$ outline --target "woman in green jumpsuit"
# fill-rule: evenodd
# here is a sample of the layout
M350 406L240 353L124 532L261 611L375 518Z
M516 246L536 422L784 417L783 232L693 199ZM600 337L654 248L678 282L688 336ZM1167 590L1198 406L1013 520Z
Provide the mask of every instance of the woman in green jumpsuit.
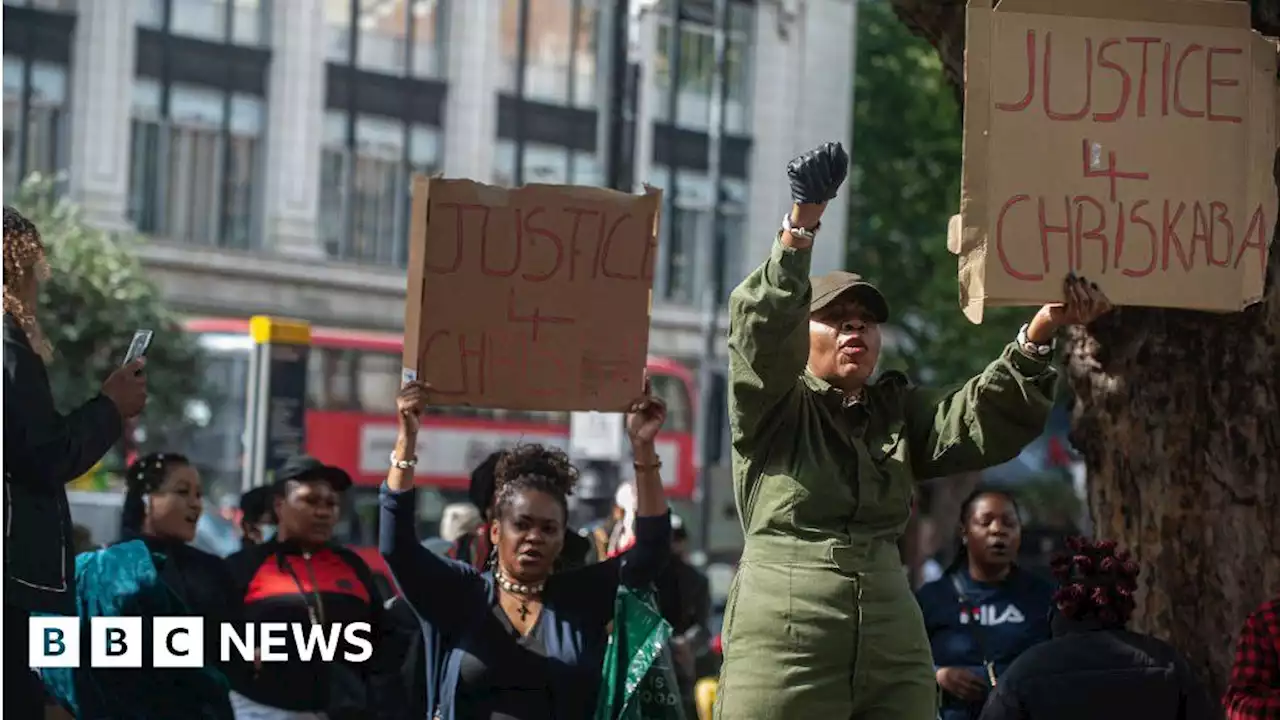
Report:
M715 717L726 720L933 720L936 710L936 689L929 643L895 544L909 521L915 481L983 469L1011 459L1043 430L1058 376L1050 363L1053 336L1064 325L1090 322L1111 307L1103 294L1082 277L1066 279L1066 304L1044 306L992 364L961 387L941 392L915 387L899 372L886 372L870 383L880 348L879 325L889 318L888 304L877 288L846 271L809 279L811 247L823 210L847 176L848 157L839 144L828 143L794 160L788 168L794 203L768 259L731 294L730 403L735 496L747 540L727 606L723 664Z

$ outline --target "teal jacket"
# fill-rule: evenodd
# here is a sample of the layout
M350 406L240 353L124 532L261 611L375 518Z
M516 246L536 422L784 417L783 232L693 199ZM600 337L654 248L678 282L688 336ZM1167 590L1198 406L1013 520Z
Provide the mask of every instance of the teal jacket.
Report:
M81 668L48 668L41 671L47 691L80 720L233 720L228 683L220 671L210 666L197 669L162 669L150 667L150 653L144 646L143 667L135 670L89 668L89 619L96 616L142 616L144 633L149 646L151 619L158 616L196 615L166 581L161 567L171 558L153 551L142 539L134 539L96 551L83 553L76 557L75 578L77 612L82 623ZM218 642L206 632L205 644Z

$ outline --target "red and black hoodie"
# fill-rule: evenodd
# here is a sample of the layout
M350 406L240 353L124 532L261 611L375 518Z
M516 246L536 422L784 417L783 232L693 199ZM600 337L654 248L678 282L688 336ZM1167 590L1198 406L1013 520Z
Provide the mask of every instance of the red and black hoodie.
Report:
M341 641L333 664L322 662L317 651L308 662L300 657L290 629L286 662L244 662L237 657L226 670L233 690L256 702L281 709L332 713L338 708L354 711L356 717L375 717L387 671L385 653L379 654L380 641L389 624L384 621L384 604L367 564L351 551L334 543L308 552L293 543L275 541L245 548L226 559L235 586L233 596L239 600L232 622L237 623L237 632L243 632L243 623L300 623L305 634L314 623L325 626L366 622L371 624L370 640L374 647L373 657L362 663L341 662L344 651L361 652L361 648Z

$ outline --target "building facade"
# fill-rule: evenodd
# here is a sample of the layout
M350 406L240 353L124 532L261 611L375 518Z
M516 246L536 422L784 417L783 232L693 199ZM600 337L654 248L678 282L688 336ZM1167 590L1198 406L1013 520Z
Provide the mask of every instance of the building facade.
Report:
M137 230L150 237L144 259L175 308L194 315L241 317L265 313L301 318L327 326L397 331L402 327L410 176L418 172L513 185L530 182L596 184L602 176L596 129L601 91L597 48L604 0L527 0L511 0L4 0L4 192L31 172L60 173L66 190L100 227ZM734 0L731 5L722 189L725 246L719 271L726 290L764 257L789 200L784 166L793 155L823 140L851 141L856 0ZM715 59L709 0L684 0L677 118L668 118L670 12L665 0L633 0L632 51L638 66L634 179L661 188L676 187L674 215L663 218L650 351L696 365L701 352L698 301L712 255L704 251L714 195L706 172ZM814 271L839 267L844 256L845 196L828 213Z

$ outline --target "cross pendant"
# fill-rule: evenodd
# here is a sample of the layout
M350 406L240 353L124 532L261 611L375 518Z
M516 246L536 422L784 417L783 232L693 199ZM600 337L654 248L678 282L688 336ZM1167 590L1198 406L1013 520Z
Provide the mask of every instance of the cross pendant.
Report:
M520 616L523 623L526 619L530 612L525 602L522 602L519 611Z

